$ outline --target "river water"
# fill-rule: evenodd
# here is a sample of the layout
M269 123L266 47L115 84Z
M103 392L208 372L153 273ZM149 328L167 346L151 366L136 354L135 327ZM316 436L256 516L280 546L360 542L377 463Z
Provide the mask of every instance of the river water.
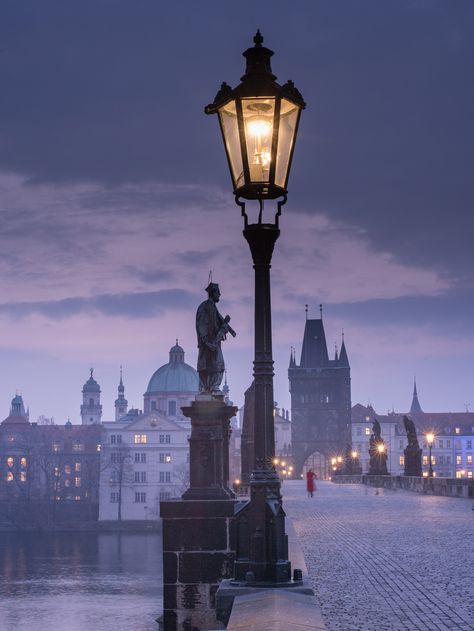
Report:
M161 535L157 533L72 533L30 533L26 534L0 533L0 631L158 631L156 620L162 609L162 580Z

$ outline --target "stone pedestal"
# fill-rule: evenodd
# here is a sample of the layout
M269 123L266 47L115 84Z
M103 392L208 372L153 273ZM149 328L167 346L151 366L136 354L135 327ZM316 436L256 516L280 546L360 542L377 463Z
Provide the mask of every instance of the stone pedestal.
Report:
M220 628L215 612L215 595L221 580L232 577L235 552L234 500L173 500L160 503L160 508L163 526L163 577L164 585L163 608L163 627L165 631L180 631L187 629L198 631Z
M212 499L221 500L235 498L234 494L229 488L229 452L230 420L237 412L237 408L226 405L221 397L217 398L210 395L198 395L189 407L182 407L183 414L191 419L190 456L190 487L182 496L184 500L203 500Z
M422 476L422 449L418 447L408 445L404 451L404 476Z

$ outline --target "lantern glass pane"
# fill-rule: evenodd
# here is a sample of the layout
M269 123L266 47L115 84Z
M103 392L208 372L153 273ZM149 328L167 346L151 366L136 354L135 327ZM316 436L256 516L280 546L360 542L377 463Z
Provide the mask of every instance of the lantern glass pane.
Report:
M296 129L300 111L298 106L283 98L281 104L281 108L280 123L278 141L278 147L276 159L275 184L285 189L287 182L291 157L295 138Z
M237 117L235 101L231 101L219 109L219 115L224 141L233 181L234 188L238 188L244 184L242 158L240 144L238 121Z
M272 157L271 153L273 133L273 126L275 107L275 98L252 98L250 99L242 99L242 108L247 154L249 167L250 183L262 182L269 183L270 168Z

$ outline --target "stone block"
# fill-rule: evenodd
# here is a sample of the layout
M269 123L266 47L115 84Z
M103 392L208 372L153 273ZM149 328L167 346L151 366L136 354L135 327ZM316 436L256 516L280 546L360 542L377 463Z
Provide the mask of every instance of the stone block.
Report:
M178 558L176 553L172 552L168 552L164 551L163 554L163 572L164 582L170 584L177 582L178 570Z
M182 583L215 583L222 579L231 577L233 568L234 554L232 553L214 552L197 552L193 553L180 553L179 560L178 580Z
M197 520L190 524L190 519L173 519L172 523L167 523L163 531L163 549L167 551L192 550L196 551L205 550L227 550L227 518L222 517L214 519L205 518Z

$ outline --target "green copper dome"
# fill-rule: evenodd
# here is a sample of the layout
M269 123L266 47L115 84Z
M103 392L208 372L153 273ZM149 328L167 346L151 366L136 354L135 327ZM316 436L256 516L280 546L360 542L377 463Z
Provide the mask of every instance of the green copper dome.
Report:
M93 377L93 369L91 369L90 372L90 377L84 385L82 393L83 392L96 392L100 393L101 392L99 384L97 383Z
M192 367L184 362L184 349L177 344L170 349L170 359L168 363L161 367L154 373L149 382L146 394L162 392L198 392L199 380L197 371Z

